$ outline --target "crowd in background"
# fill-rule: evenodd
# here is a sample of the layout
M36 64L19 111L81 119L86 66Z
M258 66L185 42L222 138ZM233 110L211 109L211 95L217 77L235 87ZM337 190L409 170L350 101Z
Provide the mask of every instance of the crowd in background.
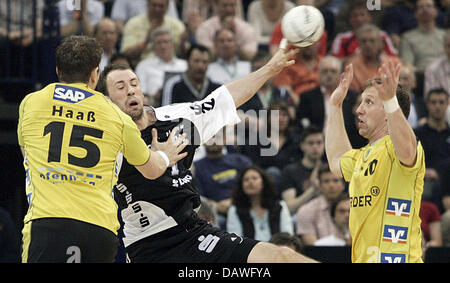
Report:
M76 34L94 35L102 44L104 49L100 69L112 63L130 64L138 76L147 104L155 106L200 100L220 86L242 77L264 65L276 51L283 36L280 21L288 10L298 5L313 5L323 13L326 28L319 41L308 47L301 48L294 64L266 83L239 111L243 133L236 135L236 128L226 128L198 150L192 170L195 182L203 199L200 215L212 223L234 233L264 241L283 243L300 251L302 246L349 246L352 240L347 227L350 208L347 183L333 175L327 165L324 142L329 97L336 87L343 68L352 62L354 70L354 79L343 105L345 125L352 147L359 148L368 142L359 135L356 124L357 111L364 82L375 77L381 64L390 61L402 63L400 82L411 94L411 111L408 120L424 148L427 168L421 210L424 251L429 246L450 246L450 109L449 104L450 82L450 0L389 0L377 1L355 0L253 0L82 0L78 1L54 1L59 14L59 32L61 37ZM20 0L0 1L0 42L7 41L26 53L17 54L12 50L10 61L29 60L26 49L42 37L43 14L49 1L36 0L36 30L32 30L32 6L20 7ZM0 250L19 251L10 244L17 236L8 229L12 224L6 213L0 213ZM29 72L13 65L12 73ZM5 50L0 45L0 54L5 54ZM9 259L0 254L0 261ZM276 113L277 120L269 119ZM1 58L4 67L7 58ZM266 135L257 135L262 130Z

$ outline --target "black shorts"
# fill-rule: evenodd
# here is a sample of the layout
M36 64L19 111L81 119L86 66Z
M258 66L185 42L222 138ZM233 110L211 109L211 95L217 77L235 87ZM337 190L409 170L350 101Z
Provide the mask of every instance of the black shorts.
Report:
M126 248L127 255L130 262L163 263L246 263L249 254L258 241L228 233L201 220L197 220L193 228L188 231L180 226L177 226L135 242Z
M114 262L119 242L118 237L112 232L105 228L85 222L66 218L41 218L26 223L23 232L23 247L22 262L35 263L49 262L58 263L98 263Z

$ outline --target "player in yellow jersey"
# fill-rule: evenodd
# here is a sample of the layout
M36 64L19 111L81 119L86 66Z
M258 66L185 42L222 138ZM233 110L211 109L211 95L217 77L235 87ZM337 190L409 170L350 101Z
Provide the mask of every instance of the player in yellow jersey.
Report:
M409 114L410 100L409 94L399 85L400 64L383 64L379 70L379 78L369 81L361 96L362 100L357 109L359 134L368 139L370 143L361 149L352 149L345 130L342 115L342 104L353 77L352 65L347 66L343 74L339 85L330 98L330 108L325 139L326 152L329 164L334 174L344 177L346 181L350 182L349 191L351 206L349 223L352 240L352 262L384 262L388 263L421 262L421 234L419 213L425 168L423 148L406 120Z
M132 119L101 93L94 91L99 78L99 67L102 51L100 44L93 38L81 36L72 36L65 39L57 49L56 60L57 72L60 82L50 84L41 90L27 95L19 105L18 140L24 155L24 165L26 172L26 191L29 203L29 208L24 220L22 262L113 262L118 246L117 230L120 226L117 217L117 206L112 196L112 189L117 180L116 159L120 152L147 178L154 179L162 175L167 168L187 155L180 153L187 144L180 138L168 139L159 155L148 149Z

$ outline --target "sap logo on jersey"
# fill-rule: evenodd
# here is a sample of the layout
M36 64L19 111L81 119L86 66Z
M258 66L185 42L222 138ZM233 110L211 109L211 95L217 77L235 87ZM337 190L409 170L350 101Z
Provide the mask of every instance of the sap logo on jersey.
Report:
M386 210L386 213L391 215L400 216L406 216L406 217L410 215L411 204L410 200L399 199L393 198L389 198Z
M53 99L67 102L72 103L76 103L85 99L93 95L93 93L88 92L81 89L76 88L62 85L56 85L55 88Z
M383 241L387 241L388 242L405 244L407 241L407 236L408 228L406 227L397 226L389 225L385 225L384 228L383 237Z

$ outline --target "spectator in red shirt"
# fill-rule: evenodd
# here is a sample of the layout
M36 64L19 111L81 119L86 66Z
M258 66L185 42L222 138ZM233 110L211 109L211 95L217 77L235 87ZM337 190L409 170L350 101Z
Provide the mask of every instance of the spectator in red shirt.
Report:
M369 23L373 23L373 18L366 6L366 1L350 6L349 11L349 15L348 19L351 30L346 32L338 33L333 41L331 48L331 54L336 57L341 58L345 58L353 55L359 51L356 30L362 26ZM381 30L381 35L384 45L384 49L385 53L391 56L397 56L397 51L393 43L387 33Z
M425 242L426 247L431 247L429 246L438 247L442 246L441 222L441 218L440 213L437 206L433 203L429 201L422 201L419 215L421 219L421 227Z

